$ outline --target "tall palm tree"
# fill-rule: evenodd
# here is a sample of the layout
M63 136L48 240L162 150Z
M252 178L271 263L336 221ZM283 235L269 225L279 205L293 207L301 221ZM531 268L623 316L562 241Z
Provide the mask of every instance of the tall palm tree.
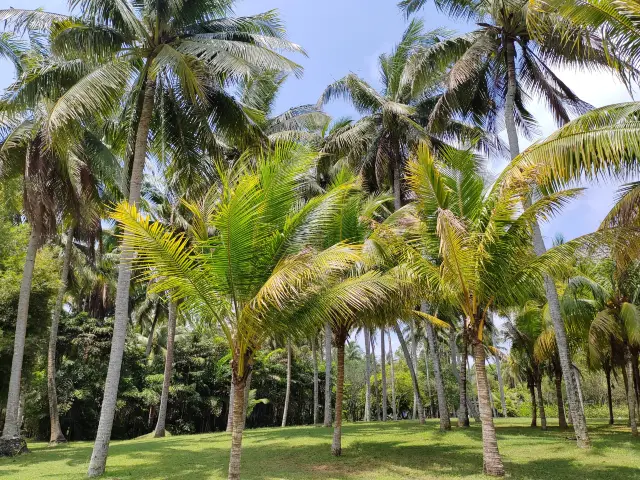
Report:
M444 387L444 381L442 373L436 335L433 326L428 322L425 327L426 331L426 337L428 342L431 359L433 364L434 376L438 401L438 406L440 421L440 431L450 430L451 426ZM438 312L430 312L426 303L423 303L422 310L425 313L433 313L437 318Z
M354 162L363 173L370 190L384 191L390 189L394 192L396 209L404 203L402 175L407 157L421 141L427 141L436 149L448 142L465 143L479 143L481 148L490 151L500 150L499 143L482 128L486 126L481 120L488 109L488 103L481 101L474 103L479 97L468 92L450 101L448 111L441 111L437 119L431 118L433 108L442 96L441 82L447 66L432 61L433 51L449 33L441 30L425 32L422 21L413 20L407 28L400 42L390 54L382 54L379 59L382 88L379 92L357 75L350 74L328 86L317 104L323 105L336 98L345 98L362 114L362 118L335 131L328 140L324 148L326 152L343 152ZM480 119L475 124L464 121L469 117Z
M386 365L386 350L385 346L386 342L385 335L385 327L380 328L380 338L381 360L381 383L382 405L382 421L386 421L388 414L388 395L387 388Z
M284 427L287 425L287 418L290 400L291 388L291 379L292 357L292 352L291 339L287 337L287 348L286 346L287 354L286 383L286 387L285 400L284 406L281 426Z
M389 362L390 366L391 382L391 392L392 410L393 420L398 420L397 413L396 393L395 382L395 376L394 357L394 353L392 347L390 329L387 333L389 349Z
M369 329L365 327L363 330L363 333L365 345L365 395L364 418L364 422L371 422L371 366L370 368L371 358L370 350L371 348L370 333Z
M589 108L553 71L551 67L558 66L577 68L606 68L610 62L600 37L592 30L578 27L555 15L531 8L526 0L491 0L484 2L465 2L457 0L435 1L438 8L456 18L462 18L476 22L478 29L443 44L438 54L443 62L454 62L446 80L447 88L452 91L470 82L488 85L491 99L496 105L494 112L503 111L511 159L520 154L518 128L526 134L535 126L535 120L527 109L525 101L529 92L543 98L559 125L568 122L571 114L582 114ZM556 333L563 372L578 445L585 448L590 445L584 414L579 402L578 385L572 374L570 353L567 344L565 327L562 321L557 292L552 278L546 278L545 288ZM401 0L400 5L408 15L426 5L426 0ZM534 247L539 256L546 250L539 226L534 226ZM538 31L544 30L545 35L536 35L529 29L534 23Z
M508 182L497 184L489 190L478 158L468 152L450 151L443 161L436 161L425 145L408 167L408 183L416 199L415 203L405 207L391 217L389 230L399 229L409 236L410 242L398 244L398 252L420 275L424 295L435 297L427 300L433 302L440 296L465 313L465 326L474 354L483 438L484 472L498 477L505 473L498 449L485 366L485 346L483 342L489 308L518 304L540 288L543 274L555 273L567 254L594 238L586 237L555 247L544 255L536 258L531 248L532 225L538 217L550 215L569 199L578 194L577 190L564 191L542 198L524 210L520 206L521 197L528 192L528 182ZM530 172L529 181L535 181L536 172ZM396 236L386 233L391 240Z
M332 350L332 332L330 324L327 322L324 326L325 368L324 409L324 416L323 423L324 427L332 427L332 408L331 403L332 397L331 382Z
M96 66L58 100L49 120L53 127L67 124L70 120L97 115L108 115L125 105L122 115L128 125L127 181L123 184L131 205L138 203L154 116L165 105L188 103L190 114L199 126L197 138L205 151L214 150L218 145L210 126L230 133L249 132L243 109L224 90L228 83L250 76L256 69L300 72L300 67L273 50L302 51L298 46L287 41L275 12L244 18L225 18L234 3L230 0L219 0L211 2L131 2L83 0L71 3L72 7L79 7L80 17L72 19L42 12L13 9L0 11L0 18L13 23L18 27L38 24L52 27L55 34L52 44L54 50L69 56L78 55L95 61ZM115 408L127 325L132 253L125 237L119 267L114 332L100 420L89 470L90 477L104 473ZM180 115L181 108L173 108L174 115Z

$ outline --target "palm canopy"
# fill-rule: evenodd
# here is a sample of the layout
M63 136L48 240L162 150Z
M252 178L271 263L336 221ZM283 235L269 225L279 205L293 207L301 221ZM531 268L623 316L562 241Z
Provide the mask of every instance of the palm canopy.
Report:
M517 125L526 136L536 131L536 123L527 106L531 95L541 98L546 104L558 124L566 123L572 115L585 113L591 106L581 100L553 71L550 67L603 69L608 67L608 57L597 34L587 29L579 28L557 16L531 8L526 0L481 0L477 1L447 0L435 0L436 8L455 18L461 18L475 22L479 28L469 33L444 41L434 54L440 62L453 63L446 77L447 88L453 91L472 82L483 87L489 94L488 99L495 103L490 121L500 123L496 114L505 108L509 68L514 68L516 86L514 114ZM403 0L399 6L409 15L426 4L426 0ZM533 22L540 28L546 28L545 35L534 36L530 30Z
M52 127L57 128L75 119L96 116L107 117L118 114L120 128L134 135L145 91L150 85L155 91L155 103L165 108L156 108L152 136L164 125L179 123L195 127L201 148L212 149L221 143L221 138L241 142L256 136L251 118L226 90L227 86L261 71L270 70L301 73L301 67L283 56L280 51L303 52L301 47L286 40L284 30L275 11L249 17L230 18L233 2L226 0L187 2L134 2L81 0L70 2L71 11L78 11L78 15L70 17L38 11L11 9L0 11L0 18L16 30L52 31L51 50L67 60L55 66L46 66L45 72L59 77L77 71L83 76L57 100L51 114ZM35 89L55 88L55 81L47 82L40 76ZM166 121L160 121L160 112L166 115Z
M153 223L133 207L125 204L119 206L113 215L132 238L132 246L138 253L138 265L144 275L155 279L153 291L170 291L175 300L183 300L183 307L218 322L233 349L240 375L246 375L245 363L251 361L253 353L269 335L303 334L335 315L357 311L366 295L385 298L381 287L348 292L332 289L361 258L361 247L340 243L322 249L323 234L339 210L343 199L354 186L350 183L340 184L323 195L303 203L301 193L305 182L312 178L308 171L314 166L315 152L298 145L278 143L275 149L251 159L245 159L229 169L220 168L220 182L213 187L202 202L185 204L192 216L191 229L186 233L174 233L157 223ZM330 302L310 302L331 290ZM304 309L306 314L298 315Z
M431 118L431 112L443 94L441 84L446 67L425 59L432 59L432 53L451 33L441 30L424 32L423 23L414 19L407 28L400 42L391 53L381 55L379 61L382 90L378 91L355 74L350 74L328 86L317 104L322 105L334 99L343 98L350 101L363 118L337 129L328 140L325 150L332 153L339 152L346 154L365 171L365 176L370 186L383 190L392 185L391 178L398 184L398 176L402 172L404 159L423 141L430 142L436 149L449 142L465 145L477 144L486 151L498 151L502 148L497 140L483 130L482 118L487 108L488 102L474 102L478 98L473 94L465 95L466 101L452 102L447 114L435 119Z

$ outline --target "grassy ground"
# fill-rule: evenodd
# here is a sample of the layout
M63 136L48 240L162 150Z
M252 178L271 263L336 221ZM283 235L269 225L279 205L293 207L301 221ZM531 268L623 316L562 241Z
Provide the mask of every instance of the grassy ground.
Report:
M482 461L480 429L477 424L466 430L456 429L443 435L438 430L436 421L429 421L426 427L409 421L391 423L349 424L343 430L343 457L335 458L330 455L331 432L326 428L297 427L250 430L245 433L242 463L242 480L309 479L389 480L402 479L481 479ZM601 423L590 425L594 448L587 451L577 449L568 432L552 428L546 432L527 427L525 419L498 419L498 441L504 458L508 478L519 479L586 480L590 479L623 480L640 479L640 440L631 438L628 428L621 426L610 427ZM106 479L136 479L209 480L226 479L230 435L222 433L112 442L107 469ZM14 459L0 459L0 479L84 479L92 447L90 442L79 442L53 448L37 443L29 444L33 453Z

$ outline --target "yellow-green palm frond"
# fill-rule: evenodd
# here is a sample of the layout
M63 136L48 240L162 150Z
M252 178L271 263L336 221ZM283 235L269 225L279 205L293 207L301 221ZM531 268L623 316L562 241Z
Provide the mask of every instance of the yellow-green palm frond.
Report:
M628 341L636 345L640 345L640 309L634 304L627 302L623 302L620 308L620 316L625 334Z

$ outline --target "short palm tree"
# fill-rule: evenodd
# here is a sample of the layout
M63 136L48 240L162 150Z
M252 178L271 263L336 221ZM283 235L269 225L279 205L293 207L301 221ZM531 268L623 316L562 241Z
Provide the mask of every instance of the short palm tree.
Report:
M398 245L399 253L412 267L421 280L422 294L434 306L442 298L465 313L465 327L474 353L483 437L484 473L500 476L505 472L499 453L493 420L487 375L485 369L485 348L483 341L489 310L525 302L541 286L543 274L556 273L565 255L589 239L580 239L558 246L537 259L531 247L532 224L540 218L545 218L579 192L574 190L559 192L539 200L522 211L520 203L529 188L527 181L497 184L490 190L483 176L480 160L471 153L452 150L440 161L435 160L428 147L422 146L408 167L407 179L416 200L390 217L390 232L381 232L394 239L393 232L405 234L408 243Z
M310 178L316 154L300 146L280 143L274 150L243 161L227 169L220 168L220 182L209 191L210 201L202 203L206 209L188 203L193 219L189 235L174 233L157 223L153 223L133 206L125 204L119 206L114 216L128 233L145 275L155 279L154 290L169 291L174 300L183 302L183 309L195 311L202 317L216 321L226 336L232 352L232 372L235 392L232 442L229 479L240 477L240 460L245 404L244 391L255 353L269 336L308 333L328 320L359 309L361 297L354 293L346 294L332 289L361 258L359 247L340 243L318 250L324 241L324 232L340 210L341 202L351 185L343 185L305 203L301 201L301 193ZM325 294L330 296L323 301L316 300ZM379 288L373 291L380 296Z
M275 50L301 51L300 47L287 41L275 11L246 18L227 18L233 4L232 0L186 2L150 1L136 2L109 0L82 0L69 5L79 9L79 19L35 11L12 9L0 11L0 18L20 28L49 29L53 32L52 49L71 59L81 57L91 62L86 74L56 102L49 121L53 127L60 127L75 119L99 115L107 117L118 111L127 130L126 172L122 186L132 206L139 200L150 137L159 130L164 122L153 121L168 107L173 116L180 116L192 130L188 135L197 139L201 150L208 153L220 145L211 127L241 140L252 133L244 111L225 90L226 86L263 69L300 73L300 67ZM114 333L99 426L89 471L90 477L104 473L115 409L127 324L132 254L125 237L119 266Z

